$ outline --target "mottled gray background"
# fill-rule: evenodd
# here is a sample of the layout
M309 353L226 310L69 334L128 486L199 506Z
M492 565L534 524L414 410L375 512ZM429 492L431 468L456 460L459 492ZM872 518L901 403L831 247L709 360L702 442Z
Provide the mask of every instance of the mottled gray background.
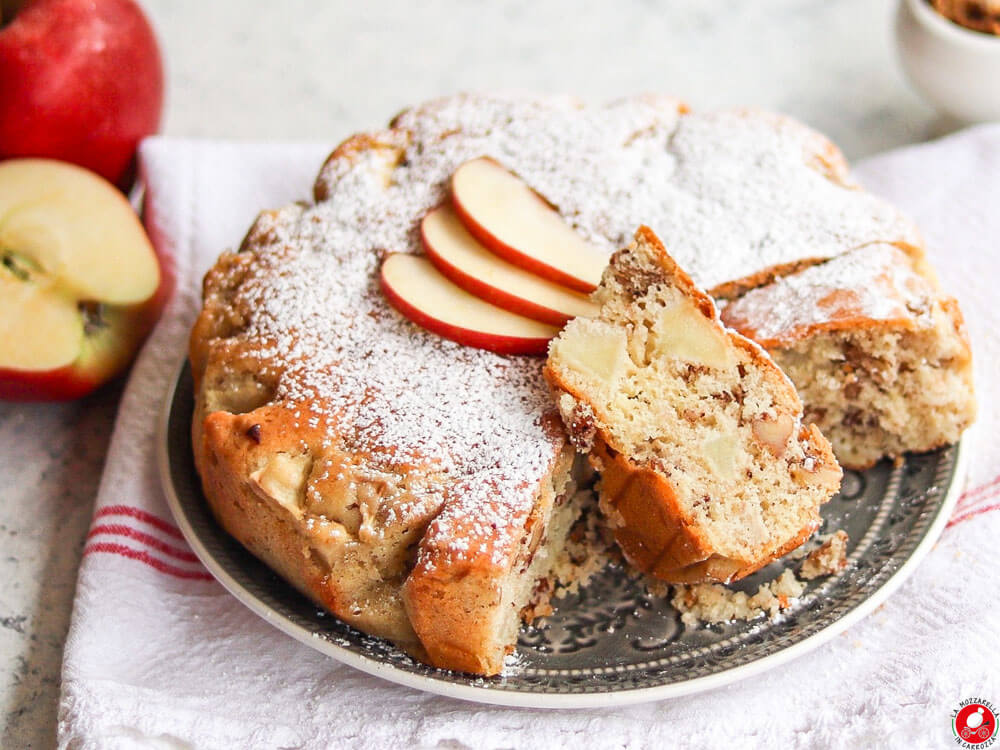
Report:
M145 5L159 33L168 68L168 98L164 130L170 135L227 138L338 141L351 132L380 125L405 105L458 90L503 88L575 93L595 102L642 90L677 94L699 109L748 104L778 109L797 116L832 136L852 159L936 135L947 127L906 85L897 62L892 35L893 0L702 0L666 2L355 2L216 0L145 0ZM69 621L75 575L121 387L113 386L90 398L68 405L0 405L0 645L0 693L5 719L0 743L4 748L53 745L62 644Z

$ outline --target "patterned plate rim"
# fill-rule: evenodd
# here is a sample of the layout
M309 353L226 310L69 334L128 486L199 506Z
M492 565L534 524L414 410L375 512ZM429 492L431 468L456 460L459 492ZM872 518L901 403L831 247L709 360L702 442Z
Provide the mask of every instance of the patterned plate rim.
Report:
M314 636L314 632L278 612L243 586L226 567L208 550L187 515L171 477L170 424L177 390L189 366L185 358L168 387L157 428L157 465L166 501L184 537L203 565L228 592L266 622L309 647L353 668L400 685L452 698L484 704L532 708L577 709L628 705L684 696L706 691L754 676L782 665L817 648L849 628L880 606L912 573L940 536L960 493L966 470L968 435L959 442L949 485L922 537L898 569L852 609L816 632L761 658L708 675L657 686L584 693L559 693L494 689L486 685L463 684L414 673Z

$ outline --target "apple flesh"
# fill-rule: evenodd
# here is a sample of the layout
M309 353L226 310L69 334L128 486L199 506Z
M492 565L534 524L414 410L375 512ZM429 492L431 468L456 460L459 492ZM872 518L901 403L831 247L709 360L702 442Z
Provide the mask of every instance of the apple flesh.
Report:
M157 131L163 102L163 68L155 35L139 7L131 0L34 0L13 4L5 0L2 7L7 13L0 28L0 158L25 157L46 157L72 162L92 170L120 186L126 188L139 139Z
M522 180L491 159L484 157L463 163L452 176L452 201L457 214L470 233L489 250L511 263L529 272L576 291L588 293L597 288L608 259L578 235L549 204Z
M439 271L452 282L466 291L505 310L546 323L561 327L570 319L577 316L594 316L598 307L582 294L560 286L509 263L485 249L466 229L450 206L445 205L427 213L421 224L421 236L427 256Z
M114 186L88 171L65 163L41 159L17 159L0 163L0 398L11 400L61 400L83 396L125 369L171 293L172 278L160 262L130 204Z
M405 254L392 254L387 257L381 268L381 285L388 300L401 314L427 330L464 345L485 349L501 354L519 354L542 355L546 353L549 340L558 333L558 328L510 312L490 304L455 285L437 271L427 258Z

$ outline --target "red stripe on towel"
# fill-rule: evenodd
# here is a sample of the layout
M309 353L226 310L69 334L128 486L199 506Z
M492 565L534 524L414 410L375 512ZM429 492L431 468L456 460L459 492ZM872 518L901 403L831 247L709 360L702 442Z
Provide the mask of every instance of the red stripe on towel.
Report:
M1000 484L1000 476L998 476L985 484L965 491L958 499L957 506L966 505L978 499L988 491Z
M156 550L182 561L196 563L200 562L193 553L175 547L153 536L123 524L102 524L94 527L87 535L88 540L95 536L102 534L118 535L123 536L144 544Z
M964 512L953 516L949 521L946 527L947 528L962 522L991 511L1000 510L1000 503L995 503L987 505Z
M182 540L184 539L183 535L178 528L166 521L142 509L136 507L123 505L113 505L102 508L95 513L95 518L111 515L122 515L134 518L148 524L169 535Z
M212 575L203 571L192 571L174 566L159 559L142 550L136 550L121 544L109 542L96 542L87 545L83 552L84 556L94 553L104 553L113 554L141 562L162 573L183 579L209 581L214 580Z

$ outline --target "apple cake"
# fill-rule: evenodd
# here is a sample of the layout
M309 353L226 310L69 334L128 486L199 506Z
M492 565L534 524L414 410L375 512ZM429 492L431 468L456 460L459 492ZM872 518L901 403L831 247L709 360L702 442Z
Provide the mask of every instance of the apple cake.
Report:
M736 580L802 544L820 525L819 507L839 489L841 472L828 443L815 426L802 423L802 405L791 382L757 344L723 327L712 299L696 287L649 229L641 226L630 246L613 255L593 299L601 306L596 317L572 319L551 344L545 370L571 441L590 458L600 476L600 502L626 560L652 576L673 583Z
M841 464L852 469L866 469L884 456L896 457L907 451L927 451L956 441L975 416L971 354L962 316L956 301L939 293L936 282L915 271L910 257L890 244L878 244L857 249L754 290L723 308L722 319L728 325L764 346L795 384L804 403L806 419L815 423L830 441Z
M460 95L402 112L387 128L350 137L333 152L317 178L312 201L262 213L237 251L224 253L205 278L202 310L191 335L190 355L197 393L192 442L206 497L223 528L328 611L364 632L389 639L429 665L495 675L515 643L520 615L547 578L574 513L574 455L542 375L543 361L463 347L424 331L390 308L379 288L379 266L387 253L421 254L419 228L422 217L447 199L449 180L459 165L485 155L508 168L544 197L581 236L607 256L624 245L642 222L653 226L700 287L727 296L873 241L899 242L919 261L921 240L912 223L896 209L850 183L843 158L828 140L791 119L754 111L695 114L672 98L645 96L594 107L563 97ZM803 511L787 522L806 533L812 517ZM791 453L804 459L805 442L795 436ZM780 551L766 526L767 543L761 555ZM757 563L737 556L740 570ZM793 412L790 393L779 398Z

